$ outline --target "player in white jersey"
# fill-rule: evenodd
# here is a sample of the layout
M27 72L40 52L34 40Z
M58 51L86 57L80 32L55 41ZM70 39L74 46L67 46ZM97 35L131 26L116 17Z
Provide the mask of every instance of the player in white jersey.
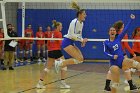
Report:
M68 65L74 64L78 64L83 62L84 59L82 54L78 47L75 46L74 42L76 41L80 41L81 43L81 47L84 47L87 41L87 38L84 38L83 40L82 36L83 22L84 21L85 21L86 16L87 16L85 11L84 9L80 9L80 7L76 4L78 3L72 2L72 9L73 7L76 11L77 9L77 18L73 19L70 24L69 26L68 33L69 34L64 35L64 40L62 42L62 52L65 52L71 56L71 58L65 60L60 62L58 61L55 62L55 66L56 72L58 72L60 68L60 67L64 67ZM65 57L65 54L64 55Z

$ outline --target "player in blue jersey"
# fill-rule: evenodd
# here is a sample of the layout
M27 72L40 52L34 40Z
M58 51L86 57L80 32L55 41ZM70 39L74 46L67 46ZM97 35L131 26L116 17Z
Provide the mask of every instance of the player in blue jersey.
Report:
M110 69L112 80L113 81L112 86L111 93L116 93L117 90L116 90L119 84L119 82L120 74L119 69L121 69L125 72L127 72L126 78L128 81L130 88L130 90L137 90L137 89L133 84L130 71L129 72L129 68L133 67L139 69L140 69L140 65L139 62L135 61L135 60L127 58L124 58L123 52L121 44L121 41L127 32L127 30L129 26L133 19L135 19L135 16L133 15L131 15L131 19L128 23L124 29L121 34L117 35L116 29L113 27L112 26L109 30L109 40L106 40L104 43L104 52L110 59Z

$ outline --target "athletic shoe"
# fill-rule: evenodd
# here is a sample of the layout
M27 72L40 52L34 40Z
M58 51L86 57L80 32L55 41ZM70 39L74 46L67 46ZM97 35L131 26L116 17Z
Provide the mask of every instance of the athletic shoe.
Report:
M44 84L43 85L43 81L39 80L38 85L37 83L36 88L41 89L45 89L46 88Z
M10 65L9 70L13 70L15 69L11 66Z
M127 85L129 85L128 81L126 80L123 82Z
M18 61L19 60L15 59L15 62L18 63Z
M104 92L109 93L111 92L111 88L109 87L105 87L104 90Z
M32 62L33 61L33 57L30 57L30 61Z
M39 57L38 62L41 62L41 59Z
M26 57L24 57L24 61L28 62L26 61L28 61Z
M137 89L136 85L132 85L134 86L130 87L130 91L134 92L138 92L138 87Z
M2 70L6 70L6 67L5 66L1 66L1 67Z
M42 61L45 62L46 62L46 59L44 57Z
M60 88L65 89L69 89L70 87L71 86L67 85L65 81L63 79L61 82Z
M61 64L62 62L62 60L55 60L55 72L58 73L59 73Z

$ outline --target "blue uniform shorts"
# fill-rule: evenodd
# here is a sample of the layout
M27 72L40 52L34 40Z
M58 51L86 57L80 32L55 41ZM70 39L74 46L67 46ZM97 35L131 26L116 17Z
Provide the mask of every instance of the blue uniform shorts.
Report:
M61 44L62 48L68 47L66 46L73 45L74 47L74 41L68 38L64 38L62 42L62 46Z
M117 66L121 69L122 68L122 64L124 59L124 56L118 56L118 57L115 61L114 59L110 60L110 66L114 66L113 65Z
M62 42L61 48L62 46L62 52L65 58L65 59L70 58L72 57L63 49L70 45L74 46L74 41L68 38L64 38Z

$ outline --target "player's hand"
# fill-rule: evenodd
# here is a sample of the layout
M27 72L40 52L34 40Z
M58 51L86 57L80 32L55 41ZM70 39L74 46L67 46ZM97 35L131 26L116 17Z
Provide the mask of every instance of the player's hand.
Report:
M130 17L131 19L135 19L135 15L133 14L131 14Z
M84 38L82 42L86 43L88 40L87 38Z
M136 59L136 54L134 54L132 59L136 60L134 59Z
M114 55L114 59L117 59L118 57L118 55Z
M85 37L81 43L81 47L85 47L87 41L88 41L87 37L86 39Z

